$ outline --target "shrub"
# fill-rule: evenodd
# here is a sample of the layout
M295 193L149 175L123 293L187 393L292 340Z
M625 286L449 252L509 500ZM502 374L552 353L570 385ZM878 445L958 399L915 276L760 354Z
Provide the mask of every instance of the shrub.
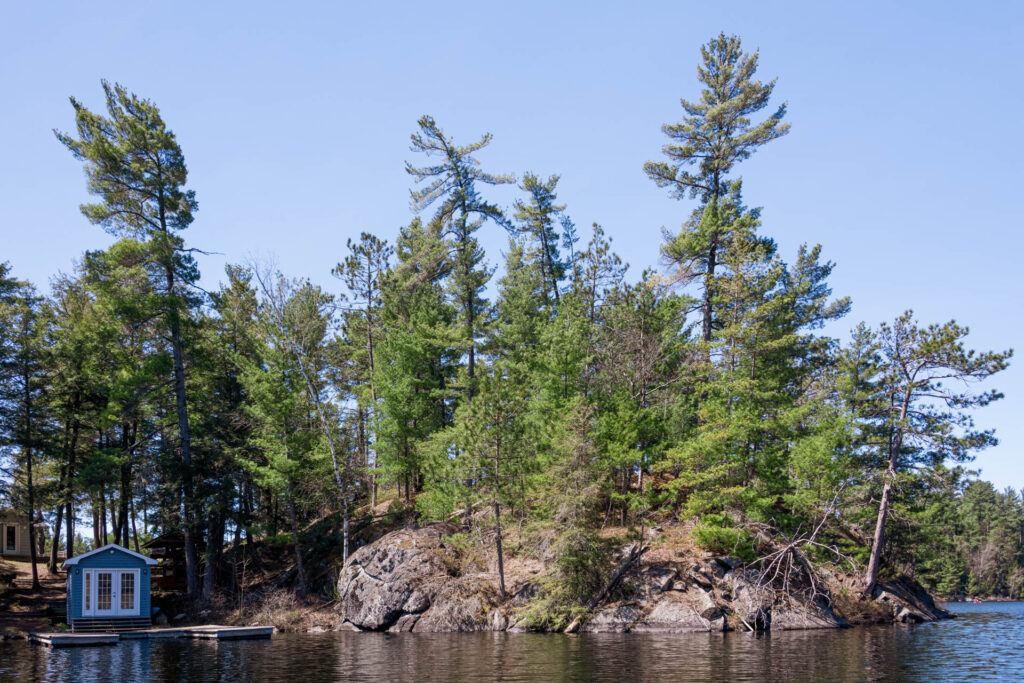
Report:
M281 547L288 546L294 543L294 538L291 533L279 533L271 536L267 536L264 540L268 546L276 546Z
M696 545L712 553L722 555L733 555L747 562L755 560L757 555L753 536L746 530L731 527L729 517L719 514L705 514L693 530L693 538Z
M574 528L562 533L555 542L554 550L555 554L554 571L541 581L539 594L520 609L518 613L522 625L532 630L560 631L567 627L575 618L586 614L585 603L594 597L602 589L607 578L608 560L608 545L591 530Z

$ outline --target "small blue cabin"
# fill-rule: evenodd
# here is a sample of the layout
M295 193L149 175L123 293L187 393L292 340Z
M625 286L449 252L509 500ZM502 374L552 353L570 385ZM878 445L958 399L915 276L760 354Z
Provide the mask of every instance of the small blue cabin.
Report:
M119 631L150 627L151 622L150 569L157 561L115 544L110 544L64 561L63 567L67 572L67 609L68 621L73 631Z

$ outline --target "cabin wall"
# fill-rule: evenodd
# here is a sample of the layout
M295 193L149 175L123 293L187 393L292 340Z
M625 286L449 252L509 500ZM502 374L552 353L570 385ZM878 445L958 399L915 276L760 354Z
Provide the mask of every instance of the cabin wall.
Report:
M27 520L26 516L8 511L9 512L0 512L0 556L19 557L30 557L31 553ZM7 526L15 526L16 541L14 550L7 550Z
M68 619L82 619L82 598L84 570L89 569L139 569L139 617L149 617L151 612L151 588L150 583L151 577L148 565L142 560L122 552L105 552L80 560L78 564L69 568L69 590Z

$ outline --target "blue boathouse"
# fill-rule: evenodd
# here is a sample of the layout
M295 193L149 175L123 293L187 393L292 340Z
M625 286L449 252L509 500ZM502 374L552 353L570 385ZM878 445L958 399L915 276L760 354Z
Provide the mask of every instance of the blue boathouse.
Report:
M74 632L101 631L120 631L149 627L151 623L150 584L151 574L150 569L157 561L115 544L110 544L64 561L63 567L67 572L67 612L69 624Z

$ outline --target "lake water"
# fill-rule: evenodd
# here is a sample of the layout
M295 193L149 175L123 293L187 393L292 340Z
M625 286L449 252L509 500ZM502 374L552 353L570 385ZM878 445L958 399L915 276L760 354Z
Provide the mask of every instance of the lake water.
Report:
M969 680L1024 681L1024 603L951 604L959 619L916 626L861 627L837 631L780 632L757 637L746 633L665 635L431 634L369 634L359 633L281 634L268 641L126 641L114 646L54 650L20 641L0 641L0 681L233 681L309 683L334 680L415 681L614 681L618 683L667 680L690 681L906 681Z

